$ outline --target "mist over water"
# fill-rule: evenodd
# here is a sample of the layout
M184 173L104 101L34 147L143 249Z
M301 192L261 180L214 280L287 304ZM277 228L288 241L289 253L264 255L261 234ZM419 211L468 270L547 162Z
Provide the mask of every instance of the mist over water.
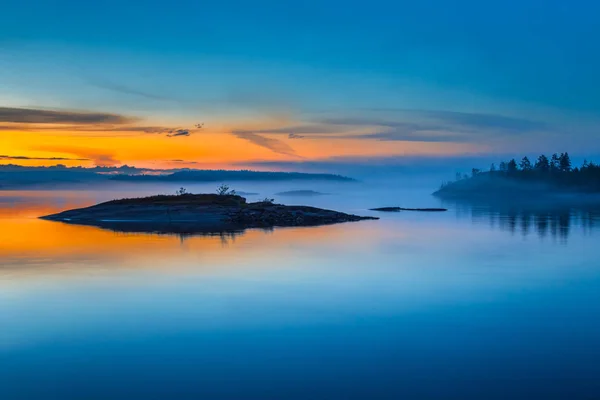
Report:
M553 208L538 209L447 203L430 195L440 183L436 178L415 176L408 179L375 177L357 182L228 182L233 189L250 193L249 202L273 197L276 202L317 206L362 215L380 216L380 220L304 228L280 228L203 236L188 236L127 233L39 220L38 216L118 198L175 192L182 185L193 193L214 192L216 184L120 185L92 191L0 191L0 399L61 398L66 399L327 398L455 398L468 399L595 398L600 391L598 358L600 354L600 272L598 240L600 214L593 209ZM445 213L375 213L370 207L448 207ZM277 197L276 193L309 189L325 195Z

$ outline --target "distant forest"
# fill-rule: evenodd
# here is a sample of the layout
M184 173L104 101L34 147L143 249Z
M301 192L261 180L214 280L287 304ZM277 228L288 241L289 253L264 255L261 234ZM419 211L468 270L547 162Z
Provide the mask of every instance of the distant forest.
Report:
M542 154L533 163L526 155L518 162L514 159L500 162L498 166L492 164L487 172L473 167L471 175L463 174L457 174L454 182L443 183L437 194L450 194L454 192L469 192L484 191L496 192L501 188L509 189L505 182L509 181L521 184L525 184L533 190L535 184L539 191L541 186L554 188L559 191L600 192L600 165L585 160L582 165L573 167L569 154L565 152L560 154L556 153L549 157ZM518 189L517 185L510 188Z
M37 186L49 188L59 186L63 188L67 188L82 184L89 185L108 183L116 181L125 181L133 183L144 182L215 182L238 181L274 181L297 180L353 181L354 179L338 175L289 172L271 172L244 170L196 170L188 169L162 170L140 169L131 166L111 167L95 167L91 168L79 167L67 167L63 165L58 165L50 167L31 167L8 164L0 166L0 189L14 189Z
M191 170L177 172L165 175L137 174L139 175L122 174L112 176L110 180L144 182L211 182L234 181L274 181L297 180L319 180L342 181L354 181L354 179L339 175L329 174L303 173L293 172L270 172L246 170Z

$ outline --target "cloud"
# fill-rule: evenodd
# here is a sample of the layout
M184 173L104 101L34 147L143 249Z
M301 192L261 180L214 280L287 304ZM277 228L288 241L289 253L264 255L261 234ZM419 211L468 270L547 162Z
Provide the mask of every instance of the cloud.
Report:
M291 156L298 157L295 151L290 146L283 142L279 140L262 136L253 132L249 131L236 130L231 133L237 137L248 141L256 145L261 147L266 148L276 153Z
M543 122L500 115L441 111L390 109L382 110L362 110L365 116L346 116L323 118L311 121L304 125L259 130L252 133L287 134L289 139L302 139L325 140L345 139L387 141L451 142L477 142L507 136L512 136L536 132L548 132L554 129ZM374 111L383 111L387 113L384 118L377 112L373 115Z
M134 122L135 119L116 114L96 112L82 112L55 110L5 107L0 107L0 122L5 123L62 124L125 124Z
M38 157L18 156L4 155L0 155L0 160L36 160L59 161L89 161L89 159L85 158L77 158L55 157Z
M45 145L33 148L33 150L72 154L78 157L93 161L96 166L114 166L122 164L119 160L115 159L113 154L107 153L106 150L102 150L98 149L72 146L49 146Z
M175 130L170 130L168 134L166 135L169 137L189 136L190 136L190 131L187 129L177 129Z
M487 114L432 110L381 109L392 116L401 117L396 120L389 117L385 119L370 117L345 117L329 118L318 120L321 124L359 127L370 126L379 126L417 131L422 130L432 131L443 130L459 130L469 132L485 129L489 130L519 133L544 130L548 130L549 126L543 122L495 114Z
M436 143L445 142L464 142L469 141L469 137L465 135L435 131L426 132L412 131L407 131L395 129L390 131L378 132L370 134L350 135L337 136L336 138L355 139L362 139L382 141L412 141Z
M495 114L486 114L443 111L419 111L424 115L441 121L447 123L451 123L473 129L484 128L489 128L506 131L515 132L527 132L545 130L549 128L547 124L543 122L520 118L511 117Z
M101 79L87 79L88 83L96 87L103 89L109 90L120 93L129 95L133 95L153 100L168 101L180 101L171 97L153 93L141 90L125 85L116 83Z
M170 160L166 160L169 162L181 163L190 164L198 164L198 162L194 161L190 161L179 159L174 159Z
M196 129L188 129L159 126L134 125L139 119L116 114L97 112L82 112L35 109L0 107L0 131L15 131L24 132L47 131L73 132L88 136L88 133L106 133L111 132L153 134L165 134L169 137L190 136L193 131L202 129L205 124L196 124Z
M319 134L338 133L340 132L340 128L336 126L331 126L334 124L321 123L315 124L300 125L288 127L254 130L250 132L257 134L287 134L285 135L294 134Z

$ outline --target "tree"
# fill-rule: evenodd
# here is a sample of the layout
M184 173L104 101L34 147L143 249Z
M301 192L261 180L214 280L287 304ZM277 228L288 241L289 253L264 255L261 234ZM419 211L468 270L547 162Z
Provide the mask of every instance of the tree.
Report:
M567 152L561 154L559 158L559 162L560 170L563 172L567 172L571 171L572 166L571 163L570 158Z
M187 194L188 194L187 189L183 188L185 187L179 187L181 188L176 191L176 195L181 196Z
M517 163L516 163L515 159L512 159L508 162L507 167L507 172L513 174L511 173L515 173L518 169Z
M547 157L546 156L542 154L538 158L535 164L535 170L545 173L549 171L550 169L550 163Z
M502 161L503 162L500 162L499 166L499 170L502 172L506 172L508 168L506 162Z
M532 170L532 165L530 161L526 155L525 157L523 157L520 163L520 166L521 170L525 171L529 171Z
M474 177L480 173L481 171L480 169L476 168L472 168L472 177Z
M496 172L496 167L494 163L492 163L490 167L490 172Z
M554 172L559 171L560 169L560 158L557 153L554 153L551 158L550 165L550 170Z
M235 190L230 189L229 185L223 184L217 188L217 194L221 196L231 195L235 195L236 194Z

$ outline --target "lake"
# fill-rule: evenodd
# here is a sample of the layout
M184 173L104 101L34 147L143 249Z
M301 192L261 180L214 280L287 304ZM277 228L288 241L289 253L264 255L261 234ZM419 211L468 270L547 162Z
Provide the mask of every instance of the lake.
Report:
M125 186L89 191L0 191L0 399L7 399L445 399L600 399L600 214L573 210L529 212L443 203L430 196L431 186L415 184L391 188L369 183L229 183L239 190L256 193L250 200L272 197L285 204L308 204L363 215L378 215L381 220L302 228L279 228L200 236L133 234L40 220L39 216L119 197L175 192L176 186ZM446 213L375 213L367 209L381 206L449 207ZM327 195L276 197L274 192L311 189ZM188 185L191 192L214 191L214 185Z

